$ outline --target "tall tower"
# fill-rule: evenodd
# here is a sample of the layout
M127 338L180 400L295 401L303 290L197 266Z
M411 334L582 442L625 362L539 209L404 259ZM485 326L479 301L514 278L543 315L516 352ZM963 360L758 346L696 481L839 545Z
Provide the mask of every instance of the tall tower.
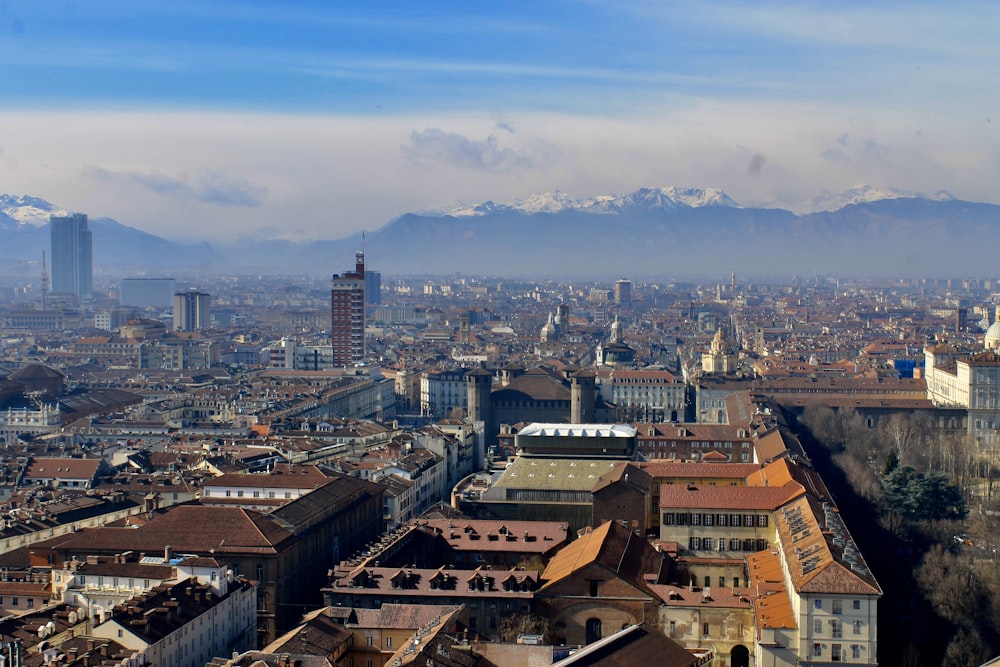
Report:
M496 441L496 428L492 423L492 404L491 400L492 382L492 374L481 368L477 368L466 373L468 414L469 420L473 422L483 422L486 444L492 444Z
M631 308L632 302L632 281L623 278L616 281L614 285L614 293L615 301L621 308Z
M93 288L92 265L93 244L86 214L76 213L68 213L61 215L51 215L50 220L50 236L52 269L51 286L52 292L73 294L80 298L90 297Z
M366 354L365 345L365 258L363 250L356 253L356 266L354 271L333 275L331 281L331 339L333 363L337 366L349 366L364 362Z
M593 371L581 370L570 375L571 389L571 423L578 424L593 423L595 419L596 375Z
M173 316L174 330L189 332L198 331L209 328L210 322L210 294L195 291L176 293L173 298Z

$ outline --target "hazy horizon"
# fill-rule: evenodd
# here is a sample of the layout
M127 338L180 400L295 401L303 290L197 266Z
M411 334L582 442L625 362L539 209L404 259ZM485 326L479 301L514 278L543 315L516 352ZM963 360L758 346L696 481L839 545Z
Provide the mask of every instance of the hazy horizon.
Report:
M0 5L0 46L5 84L0 109L0 173L5 193L30 195L172 239L213 241L246 235L294 239L337 238L380 227L403 213L490 200L507 202L556 189L577 198L664 186L720 188L745 206L798 207L825 191L838 192L860 184L930 193L943 189L964 200L999 203L994 186L1000 176L1000 147L991 117L998 93L992 75L1000 48L992 34L1000 8L991 4L847 3L832 6L726 3L517 3L498 6L390 3L373 6L328 8L307 3L228 2L151 4L115 1L53 5L12 0Z

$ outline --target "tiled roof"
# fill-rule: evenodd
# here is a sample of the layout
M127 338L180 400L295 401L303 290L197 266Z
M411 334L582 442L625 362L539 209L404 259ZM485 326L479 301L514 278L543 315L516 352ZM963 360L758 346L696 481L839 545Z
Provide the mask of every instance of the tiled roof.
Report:
M544 554L565 543L568 538L568 524L564 522L545 521L465 520L452 520L448 519L430 520L420 519L417 525L440 531L440 535L452 549L463 551L490 552L494 551Z
M775 522L793 586L798 593L822 593L880 595L881 591L857 550L835 508L809 496L803 496L788 504L775 513Z
M714 509L737 510L773 510L805 492L802 486L796 482L790 481L779 487L715 486L704 486L673 484L662 484L660 488L660 509Z
M637 588L653 595L644 580L644 575L651 573L659 574L663 558L641 537L637 536L630 530L613 521L609 521L588 532L556 553L549 562L542 575L543 584L538 592L542 592L578 571L593 564L601 565Z
M742 480L760 469L759 464L747 463L712 463L653 461L638 463L640 467L656 479L688 479L692 478L713 479L737 479Z
M797 627L796 618L788 593L785 588L782 570L781 557L776 551L768 550L749 555L747 559L750 586L757 594L754 604L758 630L763 629L793 629Z

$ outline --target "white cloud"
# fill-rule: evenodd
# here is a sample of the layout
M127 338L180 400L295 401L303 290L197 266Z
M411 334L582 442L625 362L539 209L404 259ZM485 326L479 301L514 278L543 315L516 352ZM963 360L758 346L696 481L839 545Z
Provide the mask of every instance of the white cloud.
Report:
M947 115L948 122L929 123L924 113L866 113L820 105L779 105L738 102L689 103L651 113L620 118L505 112L502 121L518 131L498 133L496 115L414 115L378 118L265 114L0 112L0 181L7 193L40 196L61 207L117 218L122 223L175 238L212 240L272 229L287 237L338 238L362 229L375 229L404 212L488 199L507 201L555 189L577 196L630 191L642 186L719 186L743 204L807 202L822 190L838 191L860 183L928 192L945 189L966 200L996 201L995 184L1000 177L1000 151L994 126L972 113Z

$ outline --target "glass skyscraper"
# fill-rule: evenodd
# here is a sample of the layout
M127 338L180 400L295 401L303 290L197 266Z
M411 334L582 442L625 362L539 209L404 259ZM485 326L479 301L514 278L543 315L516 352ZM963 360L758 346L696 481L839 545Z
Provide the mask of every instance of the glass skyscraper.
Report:
M73 294L79 298L91 297L93 286L92 259L93 250L92 234L88 227L87 215L78 212L50 216L51 262L51 290L55 293Z

